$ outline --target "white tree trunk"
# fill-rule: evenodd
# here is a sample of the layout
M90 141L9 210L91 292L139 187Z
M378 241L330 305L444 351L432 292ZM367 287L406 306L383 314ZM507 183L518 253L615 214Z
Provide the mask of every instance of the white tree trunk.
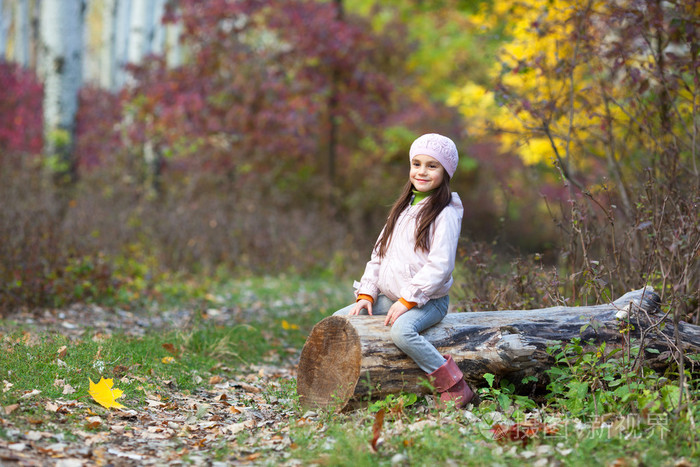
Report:
M118 89L122 88L126 80L126 72L125 67L128 62L128 55L130 36L129 38L132 4L132 0L119 0L117 4L114 27L114 58L113 81L113 89Z
M166 63L171 68L179 67L183 62L183 54L182 47L180 43L180 38L182 30L182 23L179 22L174 24L170 24L165 27L165 49Z
M113 89L115 50L115 43L114 28L116 11L118 0L90 0L87 4L87 12L85 16L85 30L83 64L83 78L85 83L90 83L109 90Z
M162 21L165 9L166 0L153 0L154 6L153 5L152 26L152 39L151 41L150 52L156 55L163 55L165 48L165 43L166 37L165 26Z
M7 10L9 6L2 0L0 0L0 63L6 61L7 49L7 37L10 25L9 15Z
M78 104L78 94L82 81L83 30L84 22L85 0L42 0L40 13L41 55L39 62L39 73L44 83L44 126L47 155L54 155L60 146L63 151L71 147ZM60 155L65 158L68 154L64 152Z
M14 33L13 35L14 49L13 53L14 61L24 67L30 67L30 61L31 38L30 17L30 13L29 0L16 0L14 7Z
M99 83L101 87L110 90L115 90L116 52L116 28L117 0L104 0L101 13L102 22L100 57Z
M153 22L155 1L150 0L132 0L132 5L130 27L130 33L128 51L128 63L135 64L141 64L144 57L151 52L151 47L153 35Z

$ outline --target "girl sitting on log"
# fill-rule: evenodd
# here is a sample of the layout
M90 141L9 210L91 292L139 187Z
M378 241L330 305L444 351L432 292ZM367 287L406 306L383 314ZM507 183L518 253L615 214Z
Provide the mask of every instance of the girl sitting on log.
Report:
M419 333L443 320L448 311L449 299L448 293L453 281L452 275L464 208L458 195L450 191L449 182L458 165L458 152L453 140L435 133L422 135L414 141L409 152L410 166L409 179L392 208L360 281L354 283L357 300L354 304L337 311L333 315L386 315L384 325L391 325L391 337L396 346L414 360L440 394L440 406L451 400L459 407L464 407L476 396L463 379L463 375L451 356L442 354Z

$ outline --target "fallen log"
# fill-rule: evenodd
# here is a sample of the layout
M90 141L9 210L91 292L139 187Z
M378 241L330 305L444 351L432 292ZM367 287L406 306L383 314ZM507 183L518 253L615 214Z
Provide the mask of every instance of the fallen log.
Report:
M450 313L437 325L422 333L442 354L451 354L471 386L484 386L484 373L490 373L516 384L528 375L538 378L533 384L543 386L547 383L546 370L554 364L554 358L546 352L548 347L577 338L584 342L622 345L625 338L644 336L644 349L656 349L645 355L645 365L655 367L667 366L671 356L677 349L673 320L658 315L660 299L650 286L628 293L611 303L593 306L567 307L562 306L540 309ZM340 317L331 315L314 326L302 350L298 367L297 392L304 407L343 408L350 402L379 398L402 391L424 394L429 390L423 382L425 375L416 364L396 347L391 340L388 327L383 326L384 317L362 316ZM677 331L681 347L687 352L696 353L700 351L700 327L681 322ZM630 323L628 334L620 331Z

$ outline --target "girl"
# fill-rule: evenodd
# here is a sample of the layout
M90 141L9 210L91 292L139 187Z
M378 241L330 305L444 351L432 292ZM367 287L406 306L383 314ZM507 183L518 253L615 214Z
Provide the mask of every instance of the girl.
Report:
M397 347L411 357L424 372L440 394L440 406L451 400L462 408L476 396L463 379L463 375L450 355L443 355L419 333L443 320L448 311L449 299L448 293L453 281L452 275L463 213L463 206L458 195L450 191L449 182L458 165L458 152L453 140L438 134L424 134L414 141L409 151L410 167L409 179L391 210L387 222L378 239L360 282L354 283L357 302L338 311L333 315L385 315L384 326L391 326L391 337Z

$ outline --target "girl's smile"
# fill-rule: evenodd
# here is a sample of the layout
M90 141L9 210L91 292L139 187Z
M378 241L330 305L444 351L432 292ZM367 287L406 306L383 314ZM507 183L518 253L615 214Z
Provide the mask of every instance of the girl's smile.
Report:
M445 172L443 166L433 157L426 155L417 155L412 158L409 178L415 189L421 192L427 192L436 188L442 184Z

